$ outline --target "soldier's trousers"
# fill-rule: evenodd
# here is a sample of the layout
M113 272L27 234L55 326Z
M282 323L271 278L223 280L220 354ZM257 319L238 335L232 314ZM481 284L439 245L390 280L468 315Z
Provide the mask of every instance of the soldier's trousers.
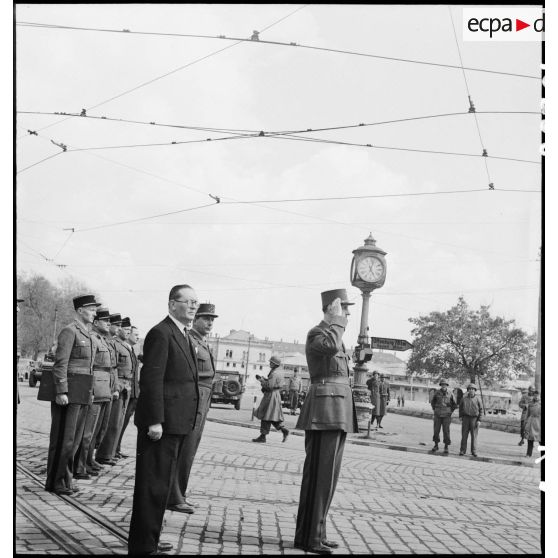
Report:
M108 460L113 458L116 452L116 448L122 427L126 411L128 400L128 390L122 390L118 399L112 401L112 405L107 429L106 433L97 450L96 459Z
M125 431L129 423L131 417L134 413L137 405L137 398L130 398L127 404L126 410L121 430L116 449L117 454L121 449L121 442Z
M443 439L444 445L451 445L450 432L451 416L443 417L434 416L434 431L433 440L437 445L440 440L439 434L442 427L443 433Z
M280 431L284 428L283 421L271 421L261 420L260 433L265 436L269 434L272 426L278 431Z
M296 411L296 410L298 406L299 395L298 390L290 390L289 393L289 407L291 411Z
M526 418L524 419L522 419L520 425L520 433L521 439L524 439L526 436L525 428L526 426Z
M87 470L87 459L92 441L96 425L98 420L101 407L101 402L95 402L89 406L86 415L83 432L80 444L74 458L74 473L86 474Z
M181 435L171 435L163 433L161 438L155 442L150 440L147 435L147 429L138 429L134 494L128 542L128 551L129 555L156 553L172 479L175 475L177 461L185 436Z
M185 439L178 459L176 473L172 483L167 506L173 506L179 504L185 503L190 473L197 450L201 439L207 416L211 399L211 388L199 386L200 397L195 427L191 434L187 435Z
M338 430L312 431L308 430L305 433L305 444L306 456L304 464L296 526L295 539L295 545L305 548L319 546L322 540L327 539L326 530L326 517L337 485L342 459L346 437L346 432Z
M94 450L99 446L107 431L112 405L112 400L105 402L101 402L99 414L96 424L86 461L86 465L90 467L93 463L94 457Z
M46 491L53 491L71 488L73 477L72 473L74 453L77 449L76 438L78 439L78 445L83 432L88 406L74 403L63 406L51 401L51 425L47 464L47 477L45 487Z
M460 451L466 454L468 438L470 433L471 439L471 453L476 455L477 451L478 421L477 417L473 417L464 415L462 418L462 434Z

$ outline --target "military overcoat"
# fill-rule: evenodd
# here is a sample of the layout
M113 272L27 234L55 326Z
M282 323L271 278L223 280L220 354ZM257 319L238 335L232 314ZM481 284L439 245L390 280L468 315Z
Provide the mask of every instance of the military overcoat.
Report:
M280 369L276 368L269 373L268 378L262 380L262 387L264 394L259 406L255 413L256 418L266 421L279 422L283 422L284 418L282 409L280 391L284 380L284 376Z

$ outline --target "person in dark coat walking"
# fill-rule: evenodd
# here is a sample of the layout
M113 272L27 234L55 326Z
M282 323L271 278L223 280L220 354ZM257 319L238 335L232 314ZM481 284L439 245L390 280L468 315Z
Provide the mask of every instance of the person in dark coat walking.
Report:
M279 368L281 365L281 360L276 356L271 356L269 363L271 370L267 379L260 376L256 376L262 386L263 396L259 406L254 415L256 418L261 419L260 436L251 441L261 443L266 443L266 437L270 432L272 424L275 429L283 433L283 442L285 442L289 434L289 430L283 425L284 417L282 409L282 404L280 392L283 383L284 377Z
M380 373L380 380L378 384L378 388L380 400L380 406L377 412L377 416L376 417L378 428L383 428L381 425L383 418L387 413L387 407L389 404L390 398L390 394L389 383L385 379L385 375Z
M169 543L160 544L159 539L170 487L175 474L177 460L186 437L192 433L196 425L199 397L196 355L186 329L194 319L198 304L195 291L188 285L177 285L170 290L168 303L169 315L149 331L144 341L143 364L140 379L140 392L134 417L134 421L138 429L136 457L136 471L128 545L129 554L150 554L172 549Z
M338 547L338 543L327 539L326 518L337 485L347 433L359 432L349 377L350 357L347 353L342 340L348 320L350 303L345 288L321 293L324 319L308 332L306 343L306 355L311 383L297 423L297 428L305 430L305 444L306 456L304 464L294 543L295 548L319 554L332 554L332 548Z
M381 405L381 401L379 385L379 372L375 370L372 373L372 377L367 380L366 385L370 392L371 403L373 407L371 412L372 414L371 422L371 426L373 425L375 420L378 420L378 415Z
M480 400L476 395L476 385L470 384L467 388L467 396L461 398L459 405L459 416L462 421L462 434L460 450L460 456L465 455L467 448L467 444L469 433L471 437L471 453L475 458L477 455L477 445L478 427L481 420L482 412L482 405Z
M541 412L541 406L539 398L539 392L533 389L532 400L529 402L525 430L525 434L528 441L526 456L531 458L535 440L540 442L541 434L541 424L540 420Z

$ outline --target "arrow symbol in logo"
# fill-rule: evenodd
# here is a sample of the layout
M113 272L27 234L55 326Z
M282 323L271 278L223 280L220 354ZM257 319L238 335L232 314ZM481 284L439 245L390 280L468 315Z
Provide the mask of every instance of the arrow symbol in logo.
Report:
M530 24L524 22L524 21L517 19L516 20L516 31L519 31L524 29L531 26L530 25Z

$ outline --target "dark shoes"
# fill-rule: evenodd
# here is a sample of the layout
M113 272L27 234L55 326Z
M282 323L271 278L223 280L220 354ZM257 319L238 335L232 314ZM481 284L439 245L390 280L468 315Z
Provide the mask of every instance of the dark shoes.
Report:
M252 439L253 442L260 443L266 443L266 436L264 435L260 435L260 436L254 439Z
M73 496L74 492L72 489L60 488L62 489L52 490L51 492L57 495Z
M282 430L283 436L282 442L285 442L287 439L290 433L288 429L287 428L283 428Z
M435 443L435 444L431 450L431 452L435 452L438 451L439 448L437 443Z
M124 454L120 451L116 453L115 457L119 459L121 458L124 459L129 457L128 455Z
M199 507L199 504L196 502L190 500L186 498L184 503L188 506L192 507L193 508Z
M332 548L336 548L339 546L336 542L324 540L320 545L316 546L306 547L300 544L295 541L294 548L308 552L312 553L330 555L328 554L333 554Z
M379 425L378 424L378 428L384 429L383 428L383 426Z
M446 446L445 444L443 452L444 454L448 454L449 453L449 449L447 444Z
M164 541L159 541L157 550L161 552L167 552L172 550L173 549L173 545L171 543Z
M193 514L194 512L194 508L186 504L177 504L173 505L167 506L167 509L171 511L175 511L180 513Z
M477 457L477 453L472 453L473 458L474 457Z
M461 451L460 451L459 455L462 456L466 455L465 454L465 452Z
M100 464L113 466L116 465L116 461L112 459L97 458L97 462Z
M99 476L99 471L95 469L89 468L87 469L86 470L88 475L93 476Z
M518 444L520 446L524 445L524 439L522 438Z
M330 548L338 548L339 546L339 544L337 542L324 539L324 540L320 541L323 543L321 544Z
M91 476L89 474L85 473L76 473L72 476L76 479L81 480L90 480L91 478Z

